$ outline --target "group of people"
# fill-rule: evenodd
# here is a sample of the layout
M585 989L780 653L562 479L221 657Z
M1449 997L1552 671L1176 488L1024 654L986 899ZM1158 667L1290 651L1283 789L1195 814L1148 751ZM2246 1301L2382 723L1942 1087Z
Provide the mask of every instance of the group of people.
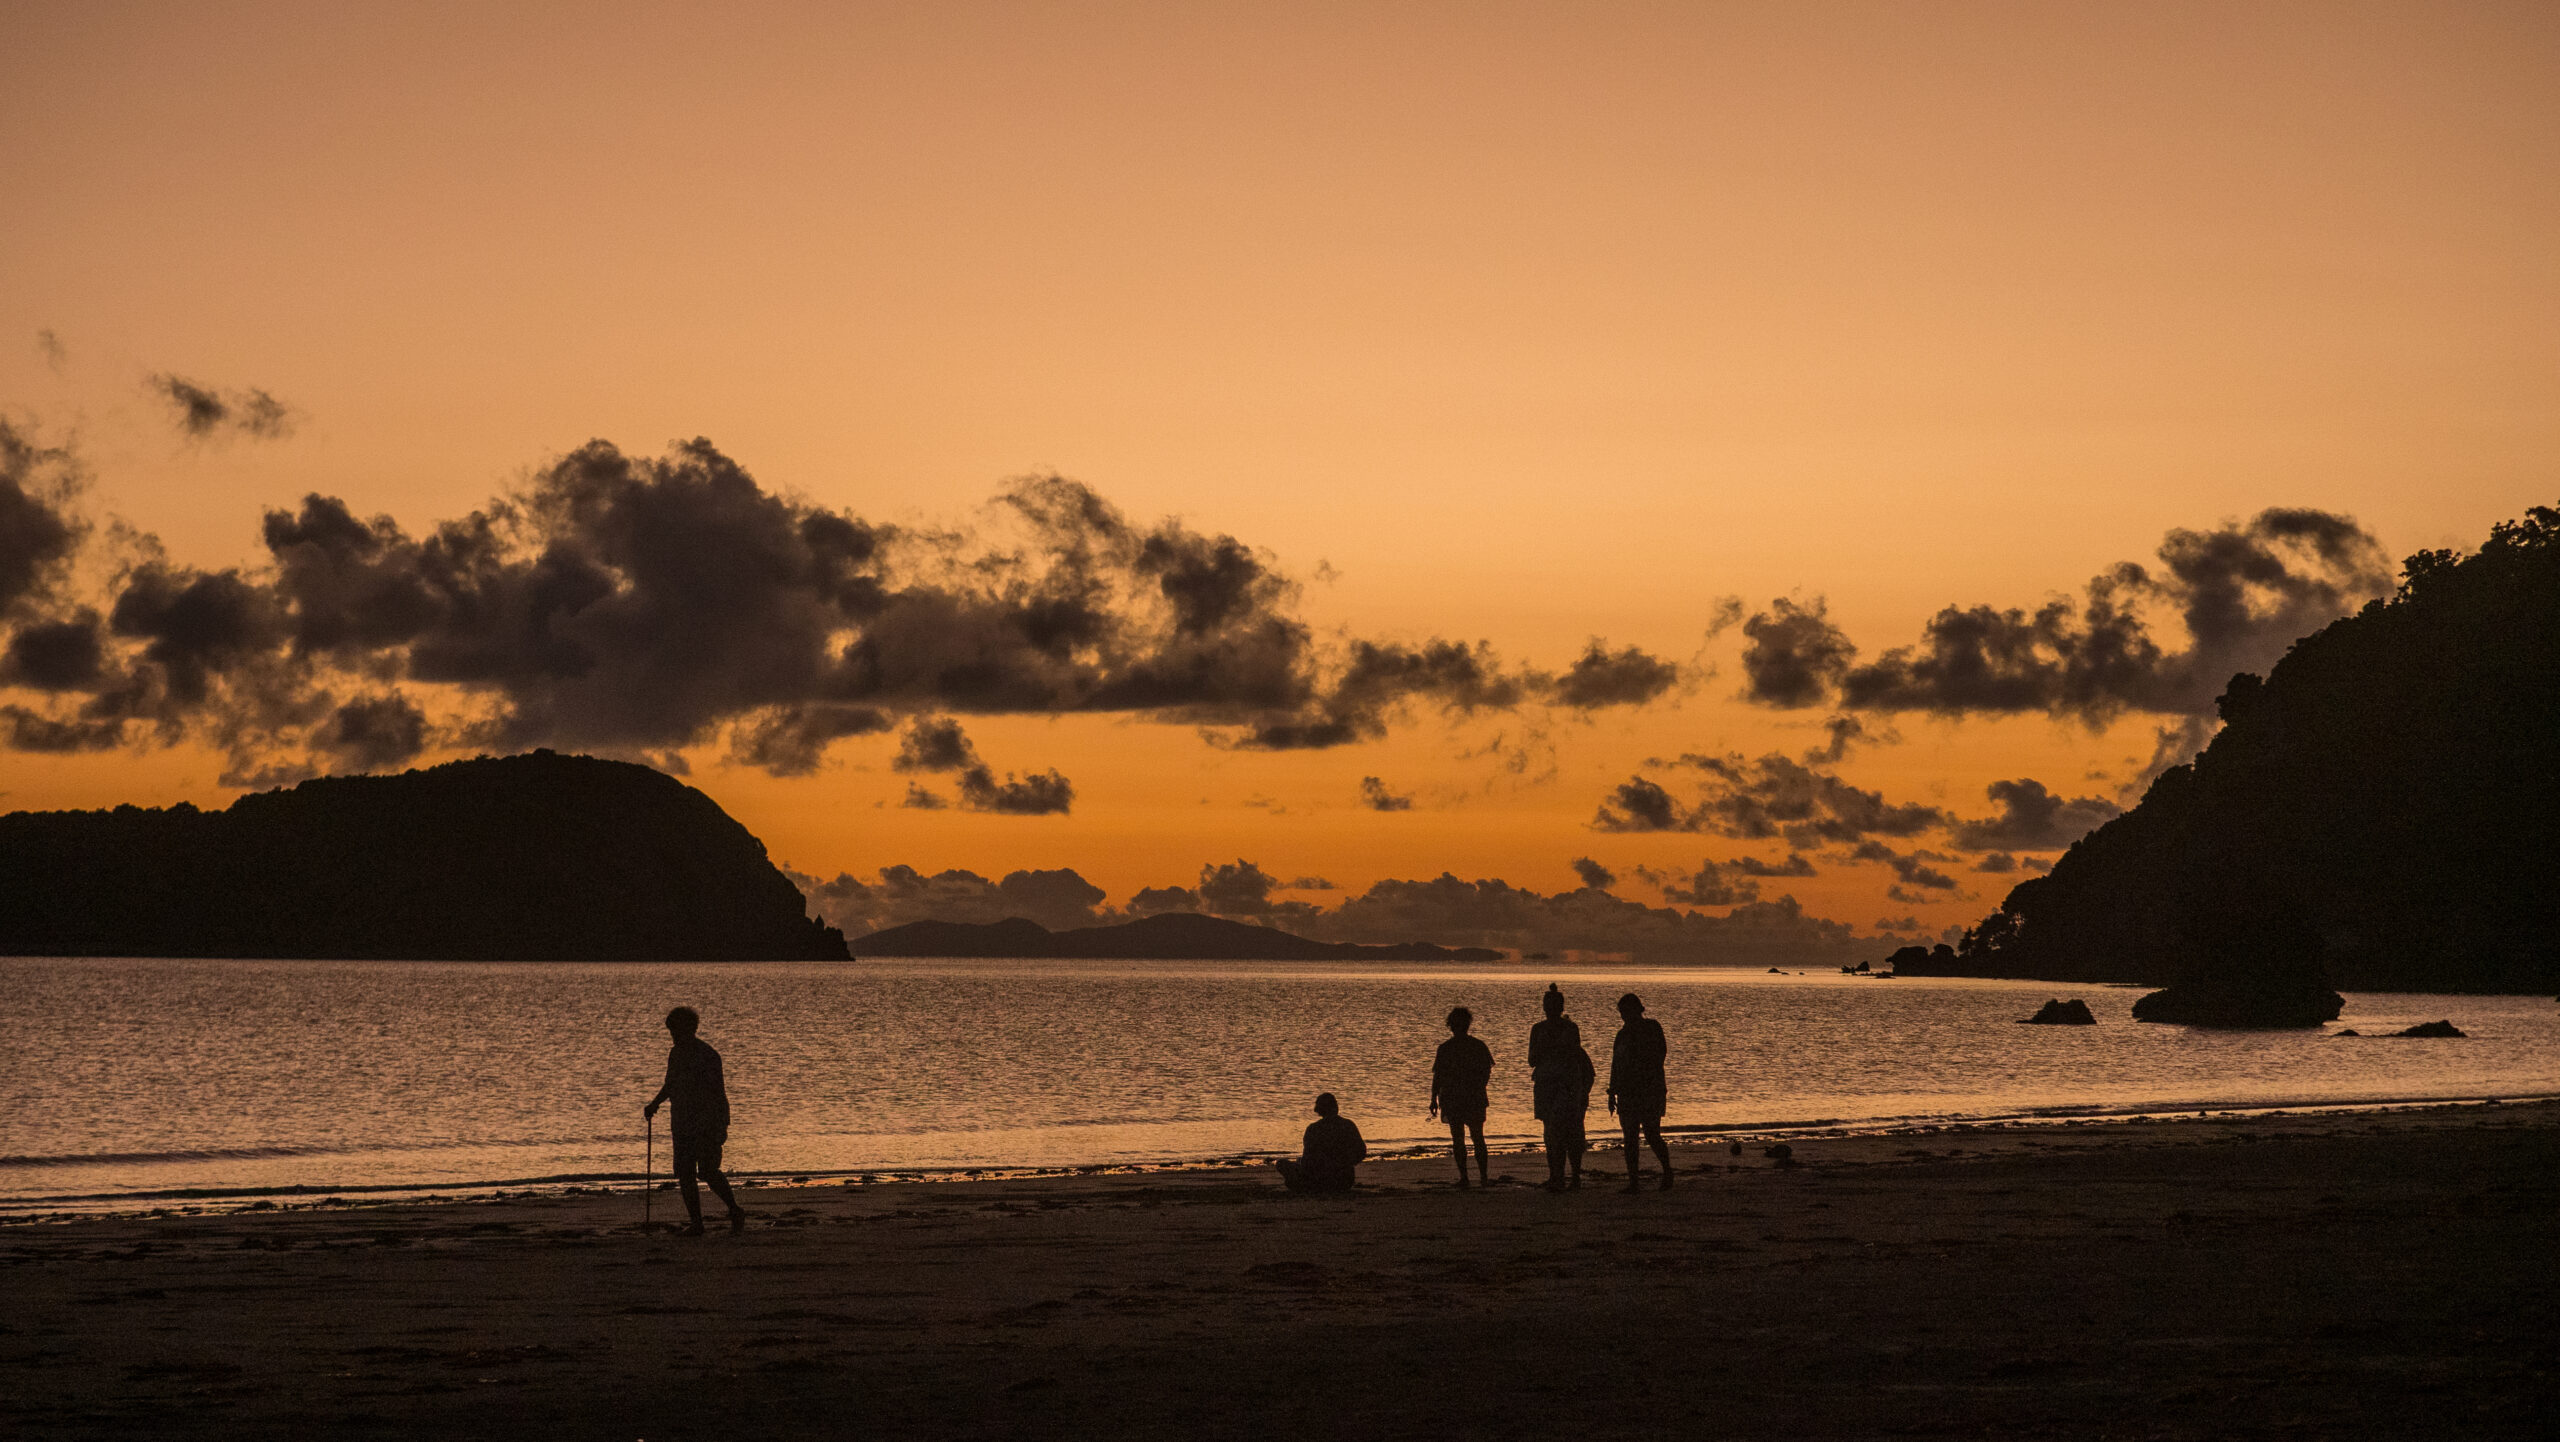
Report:
M699 1014L681 1005L665 1016L671 1043L663 1085L643 1110L652 1123L661 1105L671 1105L672 1168L689 1220L684 1233L699 1236L704 1231L699 1187L706 1184L727 1207L730 1230L743 1231L747 1220L721 1164L731 1116L720 1054L699 1036ZM1530 1030L1527 1057L1532 1076L1535 1115L1542 1125L1551 1192L1579 1188L1588 1144L1584 1124L1597 1071L1559 989L1551 983L1542 1000L1544 1018ZM1628 1191L1639 1189L1642 1145L1648 1144L1661 1162L1660 1188L1675 1184L1670 1155L1660 1127L1667 1103L1666 1034L1632 991L1617 1001L1622 1024L1613 1040L1606 1098L1624 1136ZM1472 1035L1473 1013L1461 1005L1446 1016L1451 1038L1440 1044L1433 1063L1429 1114L1448 1123L1461 1189L1492 1180L1484 1130L1495 1058L1485 1042ZM1317 1120L1305 1130L1301 1156L1276 1164L1290 1191L1348 1192L1368 1148L1356 1124L1341 1115L1334 1095L1316 1097ZM1468 1168L1470 1138L1476 1167L1472 1180Z
M1551 983L1542 999L1544 1018L1530 1029L1527 1056L1532 1078L1534 1114L1542 1125L1550 1191L1579 1189L1588 1145L1585 1121L1598 1072L1558 987ZM1660 1188L1674 1186L1674 1170L1660 1126L1667 1106L1667 1037L1632 991L1617 1001L1622 1024L1613 1040L1606 1098L1624 1139L1628 1192L1640 1189L1642 1150L1648 1145L1660 1162ZM1439 1045L1434 1061L1428 1114L1447 1122L1461 1189L1492 1180L1484 1130L1495 1058L1484 1040L1472 1035L1473 1013L1462 1005L1446 1016L1450 1037ZM1306 1129L1300 1157L1277 1163L1285 1184L1294 1192L1348 1192L1368 1148L1355 1123L1341 1116L1336 1098L1327 1092L1316 1099L1317 1121ZM1476 1165L1472 1179L1468 1168L1470 1140Z

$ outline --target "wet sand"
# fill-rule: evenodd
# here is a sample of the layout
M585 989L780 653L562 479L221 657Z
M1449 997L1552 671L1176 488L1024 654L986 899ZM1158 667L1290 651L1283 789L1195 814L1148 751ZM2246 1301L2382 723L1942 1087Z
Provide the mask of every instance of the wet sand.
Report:
M1734 1435L1738 1436L2545 1437L2560 1425L2560 1103L1798 1138L1794 1167L1696 1142L1677 1149L1677 1189L1620 1195L1615 1147L1597 1153L1584 1191L1550 1196L1536 1154L1496 1157L1512 1184L1458 1193L1445 1159L1372 1164L1351 1200L1290 1198L1266 1170L749 1190L758 1223L744 1236L643 1234L633 1193L39 1223L0 1228L0 1435L19 1437L521 1436L674 1439L784 1435L1011 1437Z

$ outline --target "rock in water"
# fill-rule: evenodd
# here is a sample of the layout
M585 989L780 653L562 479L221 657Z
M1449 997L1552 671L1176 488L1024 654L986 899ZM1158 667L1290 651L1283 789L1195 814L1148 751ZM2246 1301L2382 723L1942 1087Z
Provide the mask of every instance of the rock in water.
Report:
M2132 1009L2135 1020L2211 1027L2280 1029L2319 1026L2336 1018L2343 1008L2343 997L2316 980L2270 985L2232 986L2198 980L2152 993L2137 1000Z
M2095 1018L2084 1000L2075 998L2067 1001L2050 999L2033 1017L2021 1019L2020 1024L2059 1025L2095 1025Z
M754 836L700 791L643 765L543 752L463 761L393 776L330 777L240 798L228 808L15 813L0 818L0 954L467 960L846 959L843 934L806 915L804 899Z
M2435 1022L2416 1025L2388 1035L2406 1038L2464 1038L2467 1034L2456 1027L2448 1020L2440 1020Z

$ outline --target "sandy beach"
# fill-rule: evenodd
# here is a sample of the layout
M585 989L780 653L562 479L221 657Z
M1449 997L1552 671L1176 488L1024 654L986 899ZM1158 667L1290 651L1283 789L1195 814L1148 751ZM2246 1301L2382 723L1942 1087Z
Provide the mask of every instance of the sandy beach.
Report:
M692 1438L780 1436L1536 1436L1607 1429L1751 1436L2025 1435L2127 1437L2549 1435L2560 1339L2550 1260L2560 1233L2560 1103L1939 1130L1798 1140L1792 1165L1693 1141L1677 1150L1677 1189L1621 1195L1607 1150L1580 1194L1547 1195L1536 1155L1497 1157L1509 1184L1460 1193L1440 1159L1372 1164L1351 1200L1291 1198L1262 1170L747 1190L757 1223L744 1236L644 1234L634 1193L27 1223L0 1231L11 1303L0 1325L0 1430L20 1437L506 1436Z

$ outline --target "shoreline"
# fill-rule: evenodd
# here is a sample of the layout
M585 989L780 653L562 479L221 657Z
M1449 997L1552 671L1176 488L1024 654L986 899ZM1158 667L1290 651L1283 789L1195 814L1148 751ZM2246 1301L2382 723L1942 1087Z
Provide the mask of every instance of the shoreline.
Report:
M269 1186L175 1188L20 1198L0 1194L0 1229L99 1217L244 1215L267 1210L349 1210L398 1205L465 1204L487 1200L639 1194L644 1176L635 1172L586 1172L446 1183L282 1184ZM1879 1118L1667 1124L1661 1130L1676 1148L1685 1142L1757 1144L1854 1137L1913 1137L2035 1127L2119 1126L2201 1119L2397 1113L2482 1106L2560 1104L2560 1091L2478 1095L2234 1103L2071 1105L1975 1114L1924 1114ZM1289 1152L1277 1150L1048 1167L931 1166L731 1171L733 1184L758 1190L803 1185L875 1186L1105 1177L1162 1177L1266 1167ZM1447 1157L1447 1142L1396 1138L1372 1144L1373 1163ZM1497 1158L1536 1155L1543 1149L1535 1136L1511 1133L1487 1136L1488 1151ZM1617 1133L1603 1113L1589 1131L1594 1151L1615 1148ZM670 1191L674 1184L659 1174L657 1190ZM76 1159L37 1166L83 1164Z

